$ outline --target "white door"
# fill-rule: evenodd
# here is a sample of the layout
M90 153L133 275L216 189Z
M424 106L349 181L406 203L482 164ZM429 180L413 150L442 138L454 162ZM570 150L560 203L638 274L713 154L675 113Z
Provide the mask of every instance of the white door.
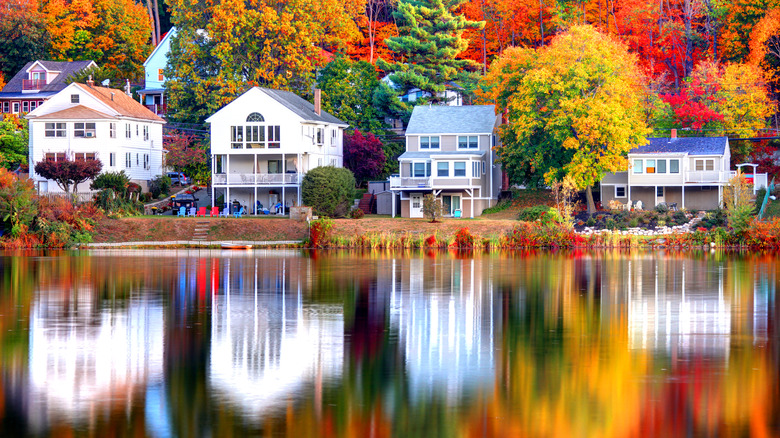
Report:
M410 218L423 218L422 203L423 205L422 198L422 194L410 194Z

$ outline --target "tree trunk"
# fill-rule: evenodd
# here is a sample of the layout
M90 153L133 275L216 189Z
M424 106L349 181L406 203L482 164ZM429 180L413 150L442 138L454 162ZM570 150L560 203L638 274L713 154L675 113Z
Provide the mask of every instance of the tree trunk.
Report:
M596 212L596 210L595 203L593 198L592 187L588 186L586 189L587 211L589 215L590 215Z
M155 22L154 18L154 14L152 8L151 0L147 0L146 3L147 10L150 20L151 29L151 33L152 45L155 46L158 44L158 40L156 36Z
M154 0L154 13L155 27L154 31L155 33L155 37L158 43L160 42L161 38L161 29L159 13L159 7L158 0Z

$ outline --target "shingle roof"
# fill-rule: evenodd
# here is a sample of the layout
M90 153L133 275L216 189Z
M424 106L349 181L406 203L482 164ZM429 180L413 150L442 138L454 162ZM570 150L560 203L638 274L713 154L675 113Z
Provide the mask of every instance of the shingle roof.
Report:
M41 88L39 92L56 92L65 88L68 84L64 83L66 79L80 70L90 65L94 61L78 61L62 62L38 60L29 62L18 72L11 78L2 90L2 93L21 93L23 86L23 80L28 79L27 70L36 62L40 63L47 69L53 71L60 71L61 73L49 83ZM35 98L35 94L28 94L31 98Z
M113 119L113 117L82 105L78 105L69 108L40 116L36 119L68 119L72 120L97 119Z
M262 91L305 120L322 122L326 123L343 125L348 126L348 124L327 112L322 110L320 115L317 115L314 109L314 105L292 92L280 90L258 87Z
M158 122L166 122L161 118L126 94L120 90L95 86L90 86L82 84L76 84L82 89L88 92L122 116Z
M494 106L490 105L456 106L428 106L424 105L415 107L406 131L406 135L429 134L483 134L493 132L496 120Z
M465 150L461 151L407 151L398 157L399 160L420 159L426 159L431 157L435 157L439 155L444 156L462 155L463 156L480 156L484 155L486 151L482 150Z
M637 147L630 150L629 154L681 153L686 153L690 155L724 155L728 142L728 137L679 137L674 139L668 138L648 138L648 144L643 146Z

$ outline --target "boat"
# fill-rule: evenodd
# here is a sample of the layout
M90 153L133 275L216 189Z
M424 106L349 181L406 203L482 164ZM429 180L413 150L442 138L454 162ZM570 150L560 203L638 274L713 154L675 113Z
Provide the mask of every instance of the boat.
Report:
M252 249L252 245L250 244L225 243L222 243L220 247L224 250L228 249L231 250L248 250Z

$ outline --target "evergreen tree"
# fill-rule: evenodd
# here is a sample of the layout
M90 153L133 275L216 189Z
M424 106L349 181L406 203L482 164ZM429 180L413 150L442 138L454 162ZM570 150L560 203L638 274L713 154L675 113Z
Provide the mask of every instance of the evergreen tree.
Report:
M430 102L441 103L444 99L438 94L444 92L446 82L458 79L464 80L469 76L466 69L480 67L477 63L471 60L455 58L468 47L468 41L461 36L466 29L480 29L484 27L484 22L469 21L462 15L456 14L455 10L466 0L400 0L394 16L398 27L399 36L385 39L388 48L399 55L400 62L390 63L381 58L376 61L381 69L393 73L389 78L405 93L416 87L430 96Z

